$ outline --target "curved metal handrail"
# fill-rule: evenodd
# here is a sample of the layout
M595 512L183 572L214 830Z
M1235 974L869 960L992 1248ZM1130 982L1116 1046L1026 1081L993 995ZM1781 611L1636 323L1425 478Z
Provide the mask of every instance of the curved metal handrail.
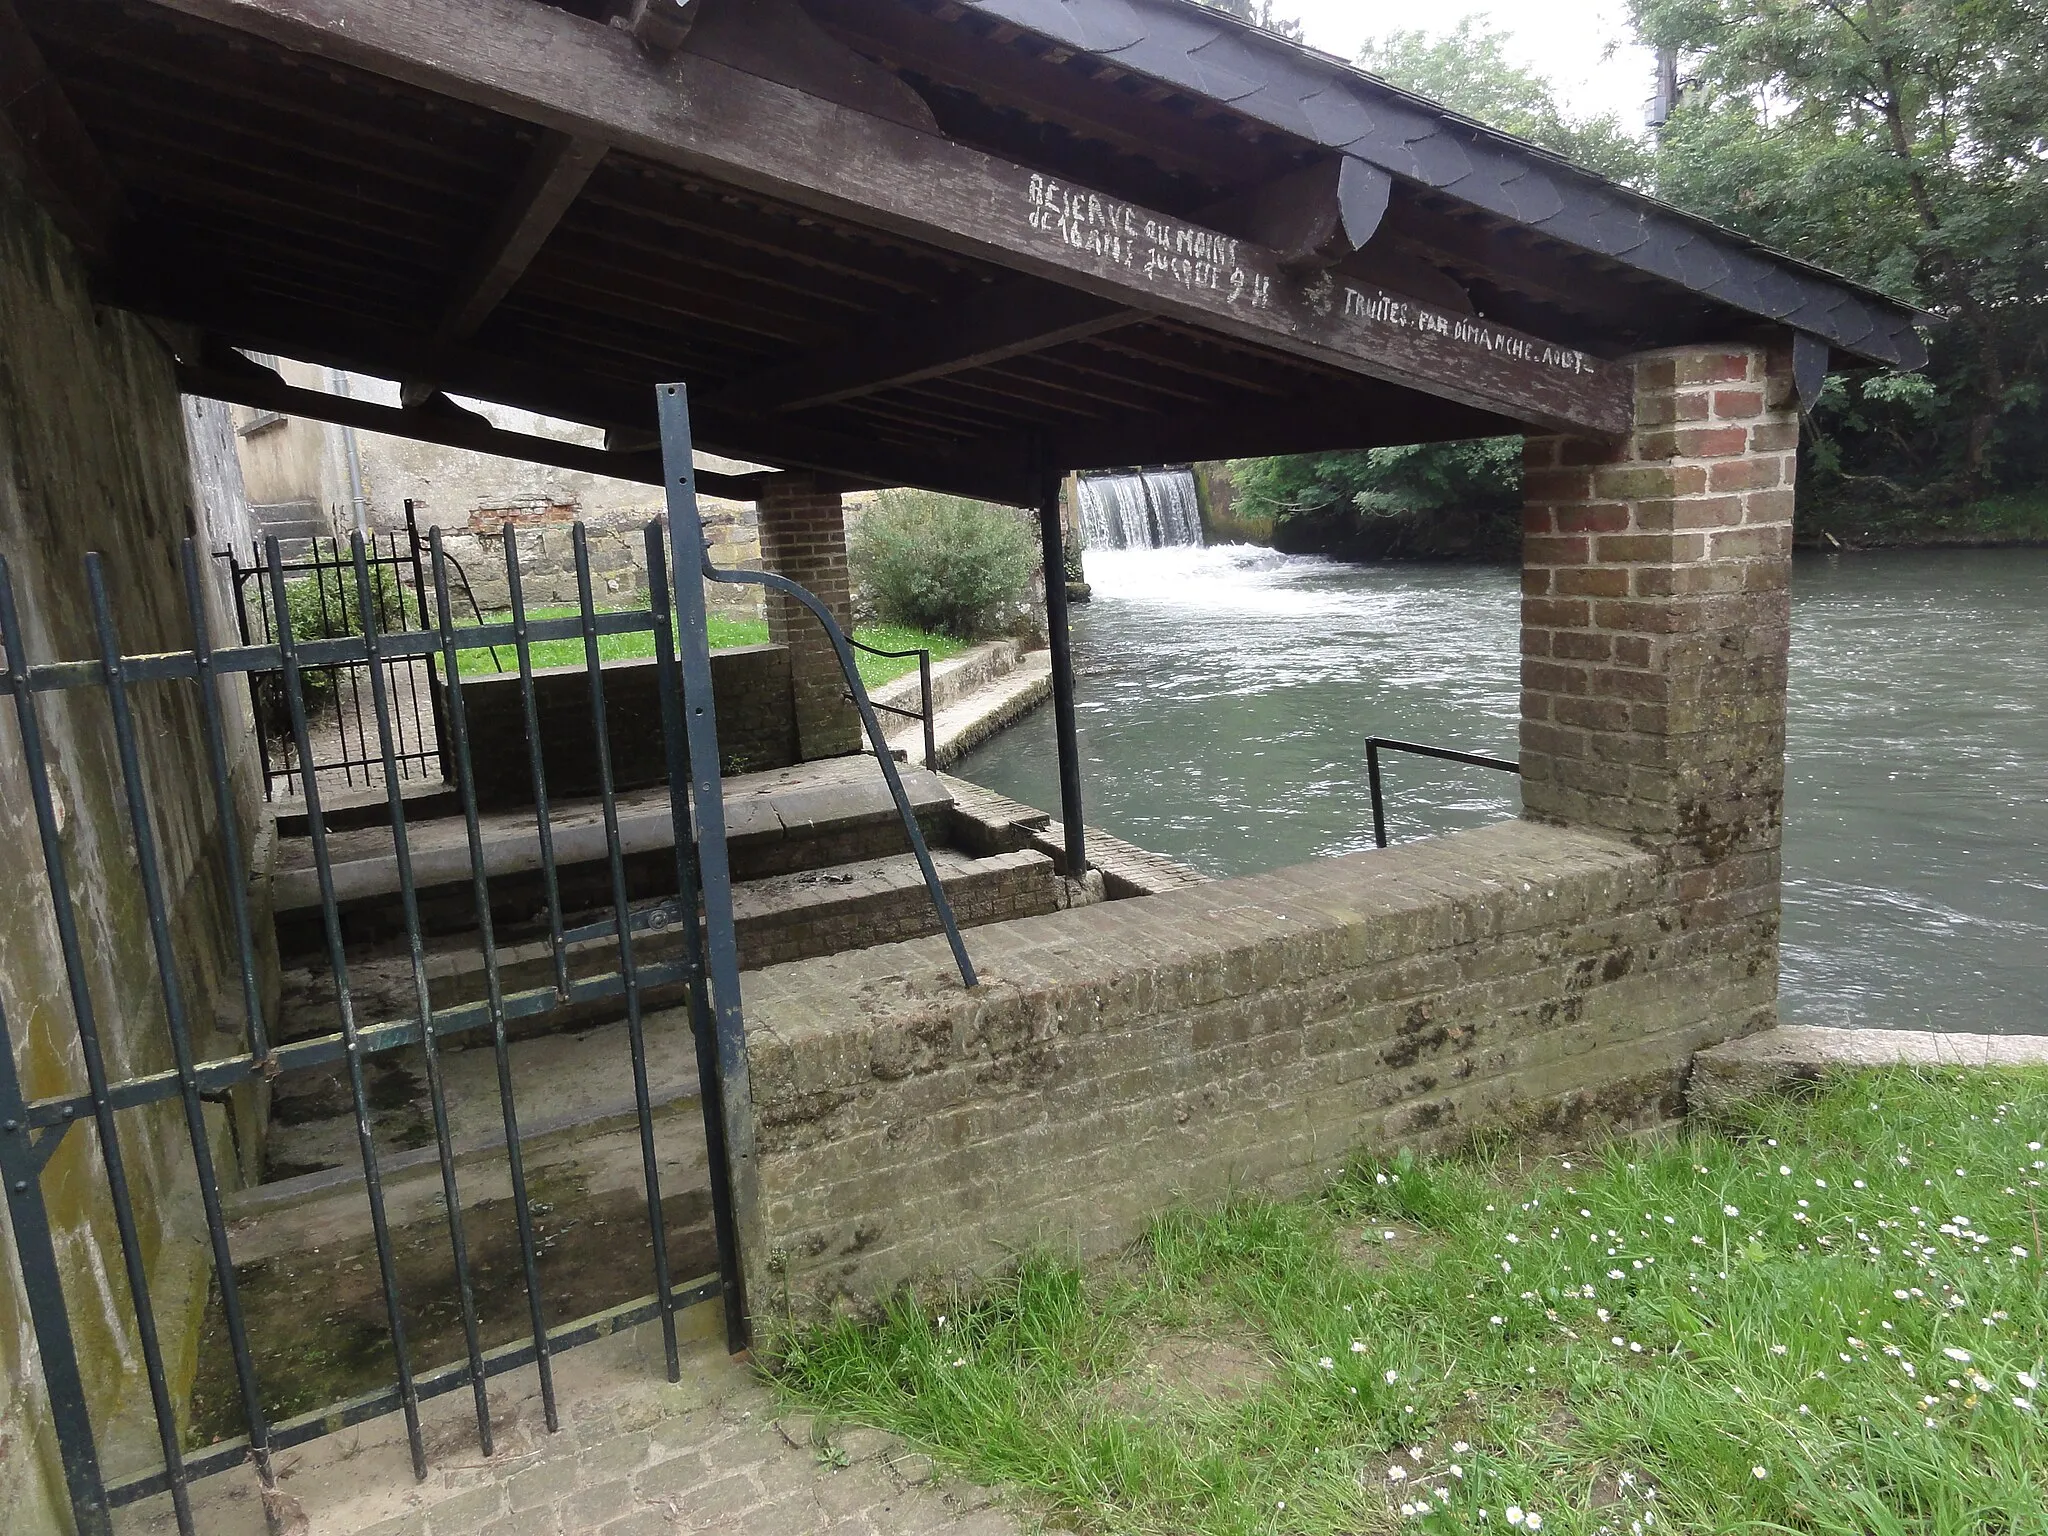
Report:
M773 572L720 569L712 564L707 550L700 554L702 578L719 584L756 585L785 594L802 605L817 619L832 642L851 696L894 800L965 985L972 990L979 983L947 898L873 705L860 678L851 641L822 602L797 582Z

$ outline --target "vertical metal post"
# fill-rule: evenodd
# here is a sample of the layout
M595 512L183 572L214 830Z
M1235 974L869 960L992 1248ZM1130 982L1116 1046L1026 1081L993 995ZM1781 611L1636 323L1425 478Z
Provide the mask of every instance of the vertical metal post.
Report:
M0 1177L4 1182L13 1241L36 1338L38 1359L78 1536L111 1536L113 1527L100 1472L94 1435L65 1302L54 1240L40 1186L41 1150L32 1143L26 1105L18 1078L4 1009L0 1009Z
M1369 783L1376 847L1383 849L1388 846L1378 739L1368 739L1367 746Z
M351 553L368 676L384 776L409 957L456 1280L481 1449L488 1458L493 1452L488 1396L473 1283L470 1273L462 1204L459 1191L413 865L403 791L396 760L380 639L381 617L369 591L370 571L362 532L352 534Z
M530 640L515 526L509 521L504 524L504 543L509 596L529 758L529 767L534 799L538 845L542 860L548 922L558 1001L567 1004L570 996L562 908L533 671ZM436 579L445 583L446 565L436 540ZM452 606L444 588L440 598L445 609Z
M1079 746L1068 604L1060 508L1060 477L1047 472L1038 508L1044 571L1048 632L1060 774L1062 819L1065 835L1066 875L1079 880L1087 871Z
M705 925L705 961L717 1036L719 1085L724 1112L728 1174L735 1215L743 1229L758 1190L755 1131L739 973L707 620L701 572L706 553L697 499L687 393L682 384L664 384L657 391L675 592L677 642ZM736 1284L723 1298L729 1316L747 1316L744 1288Z
M680 1380L680 1363L659 1176L659 1160L654 1134L639 979L632 937L632 917L614 785L606 707L585 527L580 523L573 525L572 534L600 796L608 851L620 973L624 990L657 1294L660 1306L669 1381Z
M449 745L453 756L472 869L472 888L487 985L487 996L518 1239L546 1425L551 1433L560 1429L538 1269L536 1246L518 1125L506 1019L485 853L477 805L458 650L455 642L440 529L431 532L439 633L448 682ZM559 930L559 911L553 913Z
M278 539L273 536L266 540L273 612L276 620L284 689L301 768L301 780L320 896L330 976L335 990L357 1135L395 1367L397 1385L415 1478L424 1483L428 1473L419 1415L419 1398L408 1354L395 1263L363 1069L363 1050L357 1025L317 776L313 771L300 665L291 623Z
M931 658L930 650L919 650L918 661L920 676L923 734L925 751L924 764L927 771L936 771L935 715L933 697Z
M201 1201L206 1220L218 1288L252 1452L259 1478L266 1489L275 1487L269 1433L236 1278L200 1090L183 988L180 982L155 831L144 784L126 673L99 554L86 555L88 587L145 905ZM213 680L202 672L199 685L210 689Z
M698 1067L713 1198L714 1233L719 1255L721 1285L726 1295L738 1295L743 1285L726 1147L724 1102L718 1067L717 1025L709 994L702 933L697 920L701 899L687 797L691 776L680 673L675 652L673 595L668 576L668 552L662 526L656 521L645 530L649 585L668 776L678 894L684 911L681 934L686 966L690 973L691 1024ZM747 1321L737 1306L725 1307L729 1350L736 1354L747 1347Z

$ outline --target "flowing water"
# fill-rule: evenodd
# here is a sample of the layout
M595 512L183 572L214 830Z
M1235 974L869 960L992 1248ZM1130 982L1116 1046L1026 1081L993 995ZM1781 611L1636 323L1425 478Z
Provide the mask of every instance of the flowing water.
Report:
M1802 557L1796 567L1786 842L1783 1013L1788 1022L2048 1034L2048 550ZM1241 547L1100 551L1085 557L1096 599L1074 617L1085 790L1090 822L1218 876L1253 872L1372 846L1363 739L1376 734L1511 756L1517 752L1518 584L1512 569L1458 566L1359 567ZM1519 810L1515 780L1492 772L1393 756L1385 761L1390 830L1396 840L1486 823ZM1043 710L972 755L959 772L1016 798L1057 810L1057 769L1050 712Z
M1199 504L1193 473L1185 468L1135 471L1085 477L1079 481L1079 502L1086 549L1116 551L1198 546L1203 543Z

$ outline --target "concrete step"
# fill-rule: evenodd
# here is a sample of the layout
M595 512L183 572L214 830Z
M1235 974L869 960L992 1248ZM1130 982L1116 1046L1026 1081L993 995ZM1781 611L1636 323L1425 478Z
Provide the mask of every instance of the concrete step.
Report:
M734 890L735 928L743 970L936 933L938 920L914 856L908 853L738 883ZM941 847L931 855L960 925L968 927L1057 911L1062 896L1051 858L1031 848L979 858ZM413 1017L416 1005L409 950L388 942L349 960L350 996L359 1020L377 1022ZM323 957L313 956L307 964L288 967L282 976L279 1034L284 1041L332 1034L340 1028L334 983ZM429 939L426 957L430 996L437 1009L483 1001L488 993L481 946L473 930ZM552 949L544 929L527 924L498 935L499 984L506 994L549 987L554 980ZM622 1016L622 998L566 1005L514 1023L514 1037L588 1025ZM619 969L616 939L606 936L584 941L569 951L571 979L613 974ZM676 960L683 950L680 930L636 933L634 954L641 965ZM680 988L652 989L647 1006L667 1006L680 1000ZM609 918L609 909L569 914L565 928Z
M736 880L751 880L891 856L908 850L908 841L878 765L869 757L850 757L725 780L729 856ZM345 943L364 946L403 935L403 916L391 829L375 823L332 831L327 840ZM442 815L408 824L408 842L425 933L458 934L475 926L471 859L462 817ZM545 911L545 885L536 819L530 810L484 814L482 840L495 921L510 925L534 921ZM579 800L549 808L557 872L564 908L606 906L612 897L608 847L601 804ZM665 894L675 889L673 812L664 786L618 797L619 838L630 894L637 900ZM280 837L272 891L280 951L287 958L324 952L325 935L310 837ZM903 770L904 787L929 841L943 842L952 798L935 776L914 768Z

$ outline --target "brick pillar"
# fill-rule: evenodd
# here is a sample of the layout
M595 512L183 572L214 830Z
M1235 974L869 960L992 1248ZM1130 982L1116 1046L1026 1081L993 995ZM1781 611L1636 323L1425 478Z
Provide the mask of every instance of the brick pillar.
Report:
M814 476L781 473L769 479L758 504L762 568L793 579L821 600L845 630L852 629L852 602L841 494L820 489ZM844 699L845 680L832 645L813 615L782 594L770 592L765 601L770 640L790 650L794 702L800 758L806 761L845 755L862 748L858 715Z
M1793 502L1798 423L1788 355L1747 346L1663 350L1636 359L1636 430L1619 446L1561 437L1529 438L1526 447L1522 745L1525 810L1531 818L1615 832L1664 856L1680 931L1722 928L1753 980L1754 1028L1775 1003Z

